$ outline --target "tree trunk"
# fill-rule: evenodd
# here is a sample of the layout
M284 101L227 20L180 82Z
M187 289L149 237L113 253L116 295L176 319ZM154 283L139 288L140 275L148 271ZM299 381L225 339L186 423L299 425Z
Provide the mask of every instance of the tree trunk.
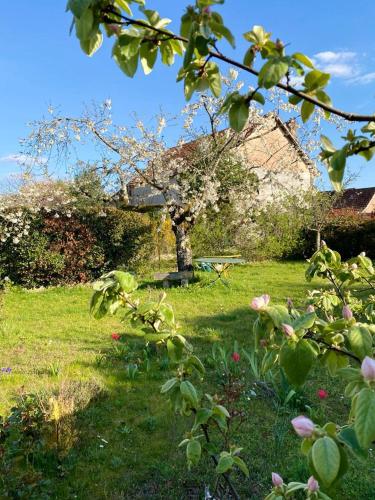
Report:
M317 230L316 233L316 250L319 251L321 246L321 234L320 230Z
M175 235L176 241L176 251L178 271L192 271L193 269L192 255L190 239L187 228L186 228L185 224L181 224L173 226L173 231Z

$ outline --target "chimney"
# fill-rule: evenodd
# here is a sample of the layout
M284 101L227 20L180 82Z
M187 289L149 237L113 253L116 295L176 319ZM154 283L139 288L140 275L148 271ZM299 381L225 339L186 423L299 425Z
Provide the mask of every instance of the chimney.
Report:
M299 127L296 119L294 118L292 118L286 122L285 123L289 131L294 138L297 139L297 131Z

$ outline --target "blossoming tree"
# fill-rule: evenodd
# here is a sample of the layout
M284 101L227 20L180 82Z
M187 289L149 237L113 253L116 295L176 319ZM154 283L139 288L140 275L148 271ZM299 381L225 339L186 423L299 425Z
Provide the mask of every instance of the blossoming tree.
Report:
M160 16L157 11L146 8L146 0L69 0L67 8L73 15L73 26L83 51L91 57L100 47L103 39L103 32L114 39L112 56L122 71L129 77L136 75L139 61L145 74L151 73L159 53L162 63L169 66L174 64L176 56L182 58L182 65L177 76L177 81L183 81L186 99L190 99L194 93L209 89L215 97L220 95L222 83L221 65L228 64L255 78L256 86L252 90L242 93L235 89L227 98L222 111L228 114L231 126L239 132L246 126L252 101L265 104L264 92L277 86L288 93L290 102L299 106L303 122L308 121L316 108L320 108L328 115L333 114L354 123L366 123L360 130L349 129L340 148L336 148L328 138L322 136L321 158L326 162L330 178L335 189L341 189L347 158L359 154L367 160L371 159L375 151L375 118L373 114L363 115L343 111L334 107L327 92L330 75L315 68L311 58L300 52L288 53L285 44L261 26L256 25L242 36L249 44L245 54L238 59L229 58L218 45L224 40L235 48L235 39L219 13L213 10L216 5L223 4L225 0L195 0L194 5L189 5L181 19L180 33L175 33L167 28L171 20ZM131 8L134 4L140 8L142 18L133 15Z

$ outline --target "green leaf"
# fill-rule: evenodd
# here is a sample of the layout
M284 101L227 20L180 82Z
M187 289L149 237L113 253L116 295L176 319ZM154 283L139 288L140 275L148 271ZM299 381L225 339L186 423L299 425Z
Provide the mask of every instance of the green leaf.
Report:
M168 392L175 387L179 381L175 376L174 378L170 379L166 382L163 385L160 392L163 394Z
M301 106L301 117L303 122L306 123L309 119L313 113L316 105L308 101L304 100Z
M87 55L91 57L101 46L103 41L103 35L99 32L98 31L95 35L88 39L84 40L80 40L80 45L82 49Z
M364 388L359 393L355 405L355 416L354 427L359 445L366 450L368 447L375 438L375 392L368 388Z
M235 458L228 454L227 455L221 456L219 460L218 464L216 467L216 471L219 475L220 474L227 472L230 468L231 469L234 463L234 459Z
M94 20L94 15L92 9L87 9L82 13L81 17L76 19L75 22L76 30L76 34L80 41L82 40L86 40L90 39L97 29L97 25Z
M107 310L103 303L104 298L104 294L100 291L95 291L91 298L90 307L90 314L96 319L100 319L106 315Z
M268 89L276 85L286 74L289 68L288 64L285 60L285 58L271 58L268 62L264 64L259 73L258 80L259 86L264 87Z
M223 37L227 40L232 47L235 48L235 40L233 35L229 29L222 24L217 22L213 20L210 20L209 23L210 28L217 37L219 39Z
M85 11L91 6L93 0L69 0L67 6L67 11L69 8L76 18L80 18Z
M307 56L302 53L295 53L291 56L295 59L304 65L312 69L314 68L314 66L312 62Z
M337 150L336 149L329 138L327 136L321 135L321 141L324 149L328 151L329 152L333 153Z
M230 108L229 113L229 121L230 125L235 131L240 132L244 128L247 123L249 114L249 109L247 105L244 100L240 100L242 101L234 102Z
M246 52L244 58L243 63L245 66L252 67L255 57L256 54L252 47L250 47Z
M336 151L331 157L328 161L328 172L332 185L336 191L342 191L342 181L344 176L346 161L346 151L343 147L343 149Z
M193 408L196 408L198 405L198 396L195 388L191 382L186 380L180 383L180 390L183 397L185 399L190 403Z
M256 93L251 93L251 100L253 100L257 102L262 105L263 105L265 104L265 100L264 96L260 93L258 92L254 92Z
M118 283L119 283L120 289L126 293L131 293L137 289L138 285L136 280L133 275L129 273L121 271L113 271L113 275L114 275Z
M215 97L219 97L221 93L221 77L218 65L214 63L208 63L206 66L206 71L210 89Z
M133 77L137 70L138 64L138 53L134 56L130 58L126 58L122 53L117 41L114 46L112 55L114 59L122 71L129 77Z
M314 444L311 450L311 457L314 468L323 484L328 487L334 482L338 475L340 468L340 451L335 441L330 437L326 436L318 439Z
M280 364L284 371L289 382L294 385L300 386L305 382L308 374L313 364L316 354L308 341L304 339L297 342L285 342L280 351Z
M330 106L332 105L332 103L331 99L323 90L319 89L316 92L316 96L321 102Z
M236 456L234 457L233 458L234 462L237 466L243 473L246 477L249 477L249 470L247 466L243 460L240 457Z
M350 345L352 351L362 360L366 356L372 356L372 345L373 341L372 336L368 329L364 326L360 325L354 325L349 329L348 334L348 338Z
M316 69L306 74L304 82L305 85L308 90L315 90L319 88L325 87L328 82L330 78L330 74L322 72Z
M193 430L196 430L200 425L205 424L206 424L211 417L212 415L212 410L207 408L202 408L198 410L197 410L194 423Z
M185 68L189 65L192 60L194 53L196 38L194 34L193 34L189 37L189 41L187 44L183 62L184 69ZM194 22L191 29L197 24L195 23Z
M196 465L198 464L201 457L201 445L199 441L195 439L193 439L189 441L189 442L186 449L186 454L189 465Z
M300 103L301 102L303 98L296 95L292 95L288 98L289 102L293 105L296 105Z
M170 66L173 65L174 61L174 51L172 46L168 40L167 42L163 42L160 46L161 59L162 59L163 64Z
M196 89L197 87L197 79L194 75L193 73L188 73L185 78L184 83L184 90L185 98L188 102L191 99L192 95Z
M132 16L132 12L128 4L129 3L124 0L116 0L116 3L119 8L125 11L128 15Z
M358 442L357 437L355 431L352 427L348 426L342 429L337 438L348 447L352 453L353 453L359 458L367 458L367 452L361 448Z
M292 322L292 325L295 331L298 331L303 329L307 329L311 328L314 324L317 317L315 313L314 312L310 313L304 314Z
M290 316L286 307L282 305L276 305L272 306L268 306L266 312L272 320L275 326L279 328L281 328L282 323L291 324L292 321Z

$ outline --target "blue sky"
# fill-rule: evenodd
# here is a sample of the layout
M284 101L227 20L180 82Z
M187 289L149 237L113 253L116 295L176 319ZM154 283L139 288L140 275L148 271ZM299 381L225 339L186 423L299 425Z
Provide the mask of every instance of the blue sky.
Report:
M112 98L114 119L118 122L127 122L133 110L146 122L162 110L174 114L185 104L181 84L175 84L176 67L168 68L160 64L146 78L140 70L133 80L124 76L110 58L110 43L104 43L100 51L90 58L83 54L75 37L69 36L70 16L65 13L66 0L18 0L16 5L12 2L3 2L2 11L0 65L0 93L2 97L0 147L0 180L18 168L13 158L19 151L18 139L28 134L27 122L42 117L49 105L58 106L65 114L78 114L84 103ZM241 58L247 45L241 35L255 24L261 25L288 44L290 51L300 51L314 57L322 69L326 69L334 75L328 89L335 105L354 112L370 114L375 111L375 39L373 35L373 21L375 17L375 3L367 0L316 0L310 3L297 0L271 0L260 2L249 0L226 0L225 5L218 9L236 36L237 47L234 52L227 44L221 46L227 54ZM182 0L147 0L147 5L158 10L162 16L174 19L171 29L178 29L178 21L188 1ZM351 165L351 169L359 174L354 184L358 187L375 186L375 161L368 163L357 158ZM248 85L253 82L251 77L243 76Z

